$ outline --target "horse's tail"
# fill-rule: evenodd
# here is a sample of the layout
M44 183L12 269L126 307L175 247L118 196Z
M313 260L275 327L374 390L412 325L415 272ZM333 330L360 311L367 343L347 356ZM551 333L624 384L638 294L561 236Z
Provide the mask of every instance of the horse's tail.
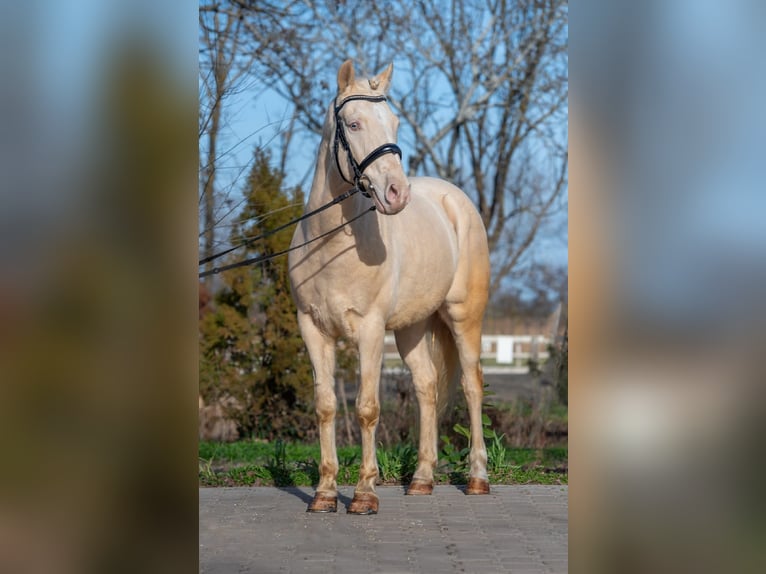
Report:
M430 353L437 372L437 421L441 418L448 406L453 403L458 382L461 376L461 371L458 353L452 332L440 316L436 312L431 318L429 326L430 335L429 340Z

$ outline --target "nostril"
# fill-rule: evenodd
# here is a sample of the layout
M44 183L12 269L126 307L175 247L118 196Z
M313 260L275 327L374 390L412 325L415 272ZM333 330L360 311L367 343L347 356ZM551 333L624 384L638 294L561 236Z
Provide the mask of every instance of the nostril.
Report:
M387 198L390 201L394 201L399 198L400 194L400 192L396 184L392 184L388 187Z

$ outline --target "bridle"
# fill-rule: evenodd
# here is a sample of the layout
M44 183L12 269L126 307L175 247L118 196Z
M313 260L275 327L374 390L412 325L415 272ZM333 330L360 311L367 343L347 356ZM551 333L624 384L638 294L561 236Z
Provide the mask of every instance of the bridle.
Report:
M374 188L368 177L364 175L365 169L381 156L391 153L402 157L402 152L398 145L391 143L384 144L375 149L363 159L360 163L356 161L350 149L339 113L345 104L351 101L358 100L374 102L387 102L386 96L352 95L343 100L340 104L335 103L334 110L335 122L336 126L334 142L334 154L337 168L343 180L357 189L365 196L371 198L370 192L366 187ZM345 151L353 172L353 181L348 179L341 168L339 156L339 145ZM362 182L366 179L366 185Z

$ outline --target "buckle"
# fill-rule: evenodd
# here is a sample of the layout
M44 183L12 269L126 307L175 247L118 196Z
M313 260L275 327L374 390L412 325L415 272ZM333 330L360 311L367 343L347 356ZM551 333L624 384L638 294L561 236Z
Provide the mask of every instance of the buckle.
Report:
M369 177L363 174L357 179L356 186L362 194L364 196L371 199L372 197L371 192L367 190L368 187L373 190L375 189ZM365 184L363 180L366 180L366 184Z

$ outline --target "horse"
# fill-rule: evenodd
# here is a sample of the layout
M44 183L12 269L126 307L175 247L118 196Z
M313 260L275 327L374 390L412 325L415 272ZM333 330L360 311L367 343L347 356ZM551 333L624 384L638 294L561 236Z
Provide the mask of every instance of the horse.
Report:
M347 510L348 514L377 514L379 503L375 488L378 476L375 437L380 411L379 389L385 330L393 330L398 351L410 370L418 402L419 418L418 463L406 495L432 494L437 455L437 419L445 407L449 393L461 380L470 419L470 467L466 495L488 494L487 456L482 427L483 376L480 361L482 321L488 298L490 268L486 229L472 201L457 187L441 179L405 176L397 140L398 122L385 97L391 83L393 63L375 77L357 80L352 60L346 60L337 73L337 95L328 108L306 211L321 210L298 224L294 232L288 264L292 292L297 308L298 322L313 368L315 405L321 448L318 485L307 512L337 512L337 459L335 432L337 402L334 381L336 341L343 336L358 347L361 379L356 399L356 412L361 429L362 457L358 482Z

